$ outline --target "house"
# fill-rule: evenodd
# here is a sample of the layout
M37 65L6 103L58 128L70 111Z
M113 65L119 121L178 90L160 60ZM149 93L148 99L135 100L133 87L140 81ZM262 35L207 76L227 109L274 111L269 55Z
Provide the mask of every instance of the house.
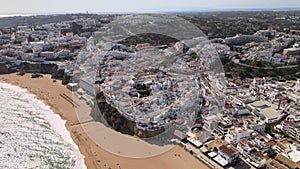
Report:
M257 31L254 35L258 36L262 36L270 38L274 38L277 34L277 31L276 30L268 29L266 30L261 30Z
M279 141L273 141L269 144L271 144L271 147L274 151L275 149L275 152L279 154L280 153L285 151L292 143L287 140L281 140Z
M79 83L79 87L83 89L86 93L92 96L96 96L99 92L100 94L100 88L95 83L93 80L94 79L86 78L84 79L80 79Z
M300 48L287 48L289 49L284 49L283 52L284 55L300 55Z
M266 42L267 40L268 39L262 36L254 35L243 35L239 34L233 37L227 38L223 41L227 44L231 46L238 45L244 45L251 42L258 42L256 43L262 42Z
M68 89L72 91L74 91L78 89L78 83L68 83L67 86Z
M223 145L227 144L227 142L219 138L216 138L216 139L209 141L203 145L204 146L199 149L204 153L210 151L216 151Z
M266 143L270 140L268 139L264 139L262 135L252 135L254 136L250 139L245 140L241 141L237 144L237 148L242 155L247 159L249 160L251 164L255 166L256 168L260 168L266 164L266 159L267 159L265 155L269 149L270 148L270 144Z
M295 169L300 168L300 145L293 144L288 147L287 151L281 153L276 156L275 159L286 166L291 169Z
M254 150L256 151L251 152L247 157L250 161L251 164L257 168L261 168L266 165L267 159L266 155L265 157L261 152Z
M175 136L180 140L184 140L182 139L186 138L186 134L185 133L181 131L176 129L175 131L174 129L174 136Z
M174 120L174 123L178 125L181 125L186 121L180 118L176 118L178 119Z
M66 35L68 37L73 37L74 33L73 35L73 32L67 32Z
M258 132L260 133L264 133L265 132L265 128L266 126L265 122L256 117L249 118L245 117L247 118L242 118L243 122L243 125L248 128Z
M228 96L228 94L232 95L236 95L238 92L238 88L236 87L227 87L225 90L225 94L227 94Z
M56 59L56 55L55 57L54 52L46 51L48 52L42 52L40 53L40 57L42 57L46 59L47 60L52 60Z
M244 141L240 141L237 145L237 149L244 157L248 155L253 149L254 151L254 147L250 140L242 140Z
M33 57L32 56L31 61L36 62L44 62L45 61L45 57Z
M218 156L214 158L214 160L224 167L225 166L228 164L235 164L238 158L238 154L237 151L234 150L230 147L225 145L221 145L223 146L219 147L218 154Z
M250 113L248 109L242 108L244 109L239 109L232 115L236 118L245 117L250 116Z
M221 136L223 136L227 134L232 125L232 121L228 118L223 118L221 122L220 121L216 129L214 130Z
M287 133L292 137L299 141L300 141L300 113L298 112L293 112L295 113L291 113L285 120L281 122L282 128L281 126L281 130Z
M197 128L196 128L193 130L188 132L187 135L187 140L193 145L198 148L200 147L207 142L213 140L214 138L214 136L209 132L204 130L200 130Z
M64 59L69 57L70 55L70 50L62 50L56 54L58 58L63 58Z
M113 45L111 49L108 51L112 51L116 50L124 52L133 52L135 51L131 48L121 44L116 44L114 45Z
M245 139L249 139L253 130L248 129L244 127L237 127L232 129L228 132L229 133L225 135L225 141L232 144L236 144L240 141Z
M272 159L269 161L268 162L266 166L266 169L290 169L288 167L275 160L276 159Z
M208 116L204 118L204 123L203 128L209 131L211 131L215 130L219 122L221 121L222 117L217 115L210 115L212 116Z
M17 26L17 30L20 31L26 32L30 32L33 30L28 26Z
M261 78L253 78L253 85L265 85L270 83L271 82L271 78L268 78L265 77Z

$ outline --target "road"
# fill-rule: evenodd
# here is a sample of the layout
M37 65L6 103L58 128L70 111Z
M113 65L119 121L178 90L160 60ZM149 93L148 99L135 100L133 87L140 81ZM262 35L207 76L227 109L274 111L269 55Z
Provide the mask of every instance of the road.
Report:
M234 63L242 66L249 67L257 69L261 69L270 70L275 69L279 69L294 68L299 66L297 65L281 66L277 67L260 67L246 64L242 63L241 64L239 59L237 59L233 58L232 61Z
M223 167L222 167L218 164L212 160L210 159L206 156L198 149L192 145L188 143L183 145L187 148L185 149L187 149L193 152L196 157L200 160L202 161L210 167L214 169L223 169Z

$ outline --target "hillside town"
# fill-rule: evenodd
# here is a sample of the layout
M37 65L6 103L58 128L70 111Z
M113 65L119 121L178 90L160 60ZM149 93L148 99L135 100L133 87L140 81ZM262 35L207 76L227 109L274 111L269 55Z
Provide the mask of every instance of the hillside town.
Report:
M99 43L96 49L87 49L92 40L93 34L113 19L109 16L99 19L75 18L71 21L33 26L20 26L0 29L0 74L16 72L21 76L27 73L32 73L32 77L42 77L38 74L52 74L53 79L62 79L65 85L91 105L96 104L92 101L101 93L105 96L107 103L118 110L120 114L132 121L136 122L137 127L142 130L156 130L164 128L160 133L174 126L174 136L179 144L197 158L212 168L268 168L295 169L300 167L300 73L299 69L300 49L300 35L296 33L284 33L270 28L266 30L259 30L253 35L238 35L226 38L208 39L190 48L182 41L174 42L173 46L154 46L149 43L144 43L128 45L116 43ZM268 71L274 69L296 69L295 78L285 79L275 76L263 76L239 78L233 76L225 78L226 72L222 68L222 63L216 64L219 58L225 58L234 64L247 68L263 67L262 71ZM85 69L80 68L81 61L90 57L92 64L97 68ZM77 72L85 72L89 75L77 80L75 76ZM96 74L88 74L94 70ZM261 65L253 64L259 62Z

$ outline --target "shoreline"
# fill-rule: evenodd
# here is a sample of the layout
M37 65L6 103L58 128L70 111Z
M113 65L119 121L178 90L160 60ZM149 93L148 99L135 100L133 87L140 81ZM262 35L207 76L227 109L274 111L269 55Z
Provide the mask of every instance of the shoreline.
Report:
M176 145L175 147L163 153L156 156L144 158L132 158L119 156L106 151L93 142L93 140L85 133L84 129L81 125L71 125L74 124L79 123L79 121L72 105L61 97L60 94L65 94L73 99L72 92L62 85L59 80L55 83L51 81L50 75L44 75L44 78L31 79L30 74L26 74L23 76L19 76L14 73L10 74L0 75L0 81L26 89L30 94L34 94L36 98L42 101L51 108L54 113L59 115L61 119L66 121L65 126L69 132L73 141L78 147L81 153L84 157L85 164L88 169L108 168L115 169L113 168L120 169L118 168L126 169L143 168L148 169L152 168L161 169L179 169L183 168L187 169L200 168L209 168L202 162L191 155L181 147ZM176 154L180 154L180 156L173 156Z
M71 133L69 132L65 126L66 120L61 119L61 118L58 114L54 113L50 106L46 105L43 101L36 98L36 95L29 93L27 89L21 88L21 87L0 81L0 85L2 89L8 89L14 93L18 94L22 93L22 96L26 97L26 100L30 102L29 105L34 106L38 109L38 114L42 116L44 120L48 123L51 130L56 133L58 139L62 139L60 141L64 142L70 150L72 150L73 154L69 156L70 158L71 156L74 161L75 159L75 164L74 168L86 169L87 168L84 162L84 156L80 153L79 148L75 143L71 137Z

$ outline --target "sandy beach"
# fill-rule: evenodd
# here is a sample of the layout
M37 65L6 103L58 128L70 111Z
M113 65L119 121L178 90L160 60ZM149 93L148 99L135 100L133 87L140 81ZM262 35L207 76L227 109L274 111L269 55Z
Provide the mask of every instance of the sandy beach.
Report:
M66 128L69 130L74 141L78 146L81 152L85 157L85 163L89 169L102 169L106 168L117 169L191 169L199 168L204 169L208 168L206 165L191 155L178 145L162 154L156 156L145 158L128 158L116 155L103 149L94 142L86 133L81 125L73 125L79 123L78 119L72 104L60 95L65 95L73 99L72 92L62 85L60 81L54 82L51 80L50 75L45 75L41 78L32 79L30 74L26 74L23 76L18 76L15 74L9 74L7 75L0 75L0 81L19 86L28 90L30 93L35 94L38 99L43 100L45 104L49 105L54 112L60 115L62 119L66 120ZM98 125L94 122L88 125ZM109 130L105 131L109 133Z

